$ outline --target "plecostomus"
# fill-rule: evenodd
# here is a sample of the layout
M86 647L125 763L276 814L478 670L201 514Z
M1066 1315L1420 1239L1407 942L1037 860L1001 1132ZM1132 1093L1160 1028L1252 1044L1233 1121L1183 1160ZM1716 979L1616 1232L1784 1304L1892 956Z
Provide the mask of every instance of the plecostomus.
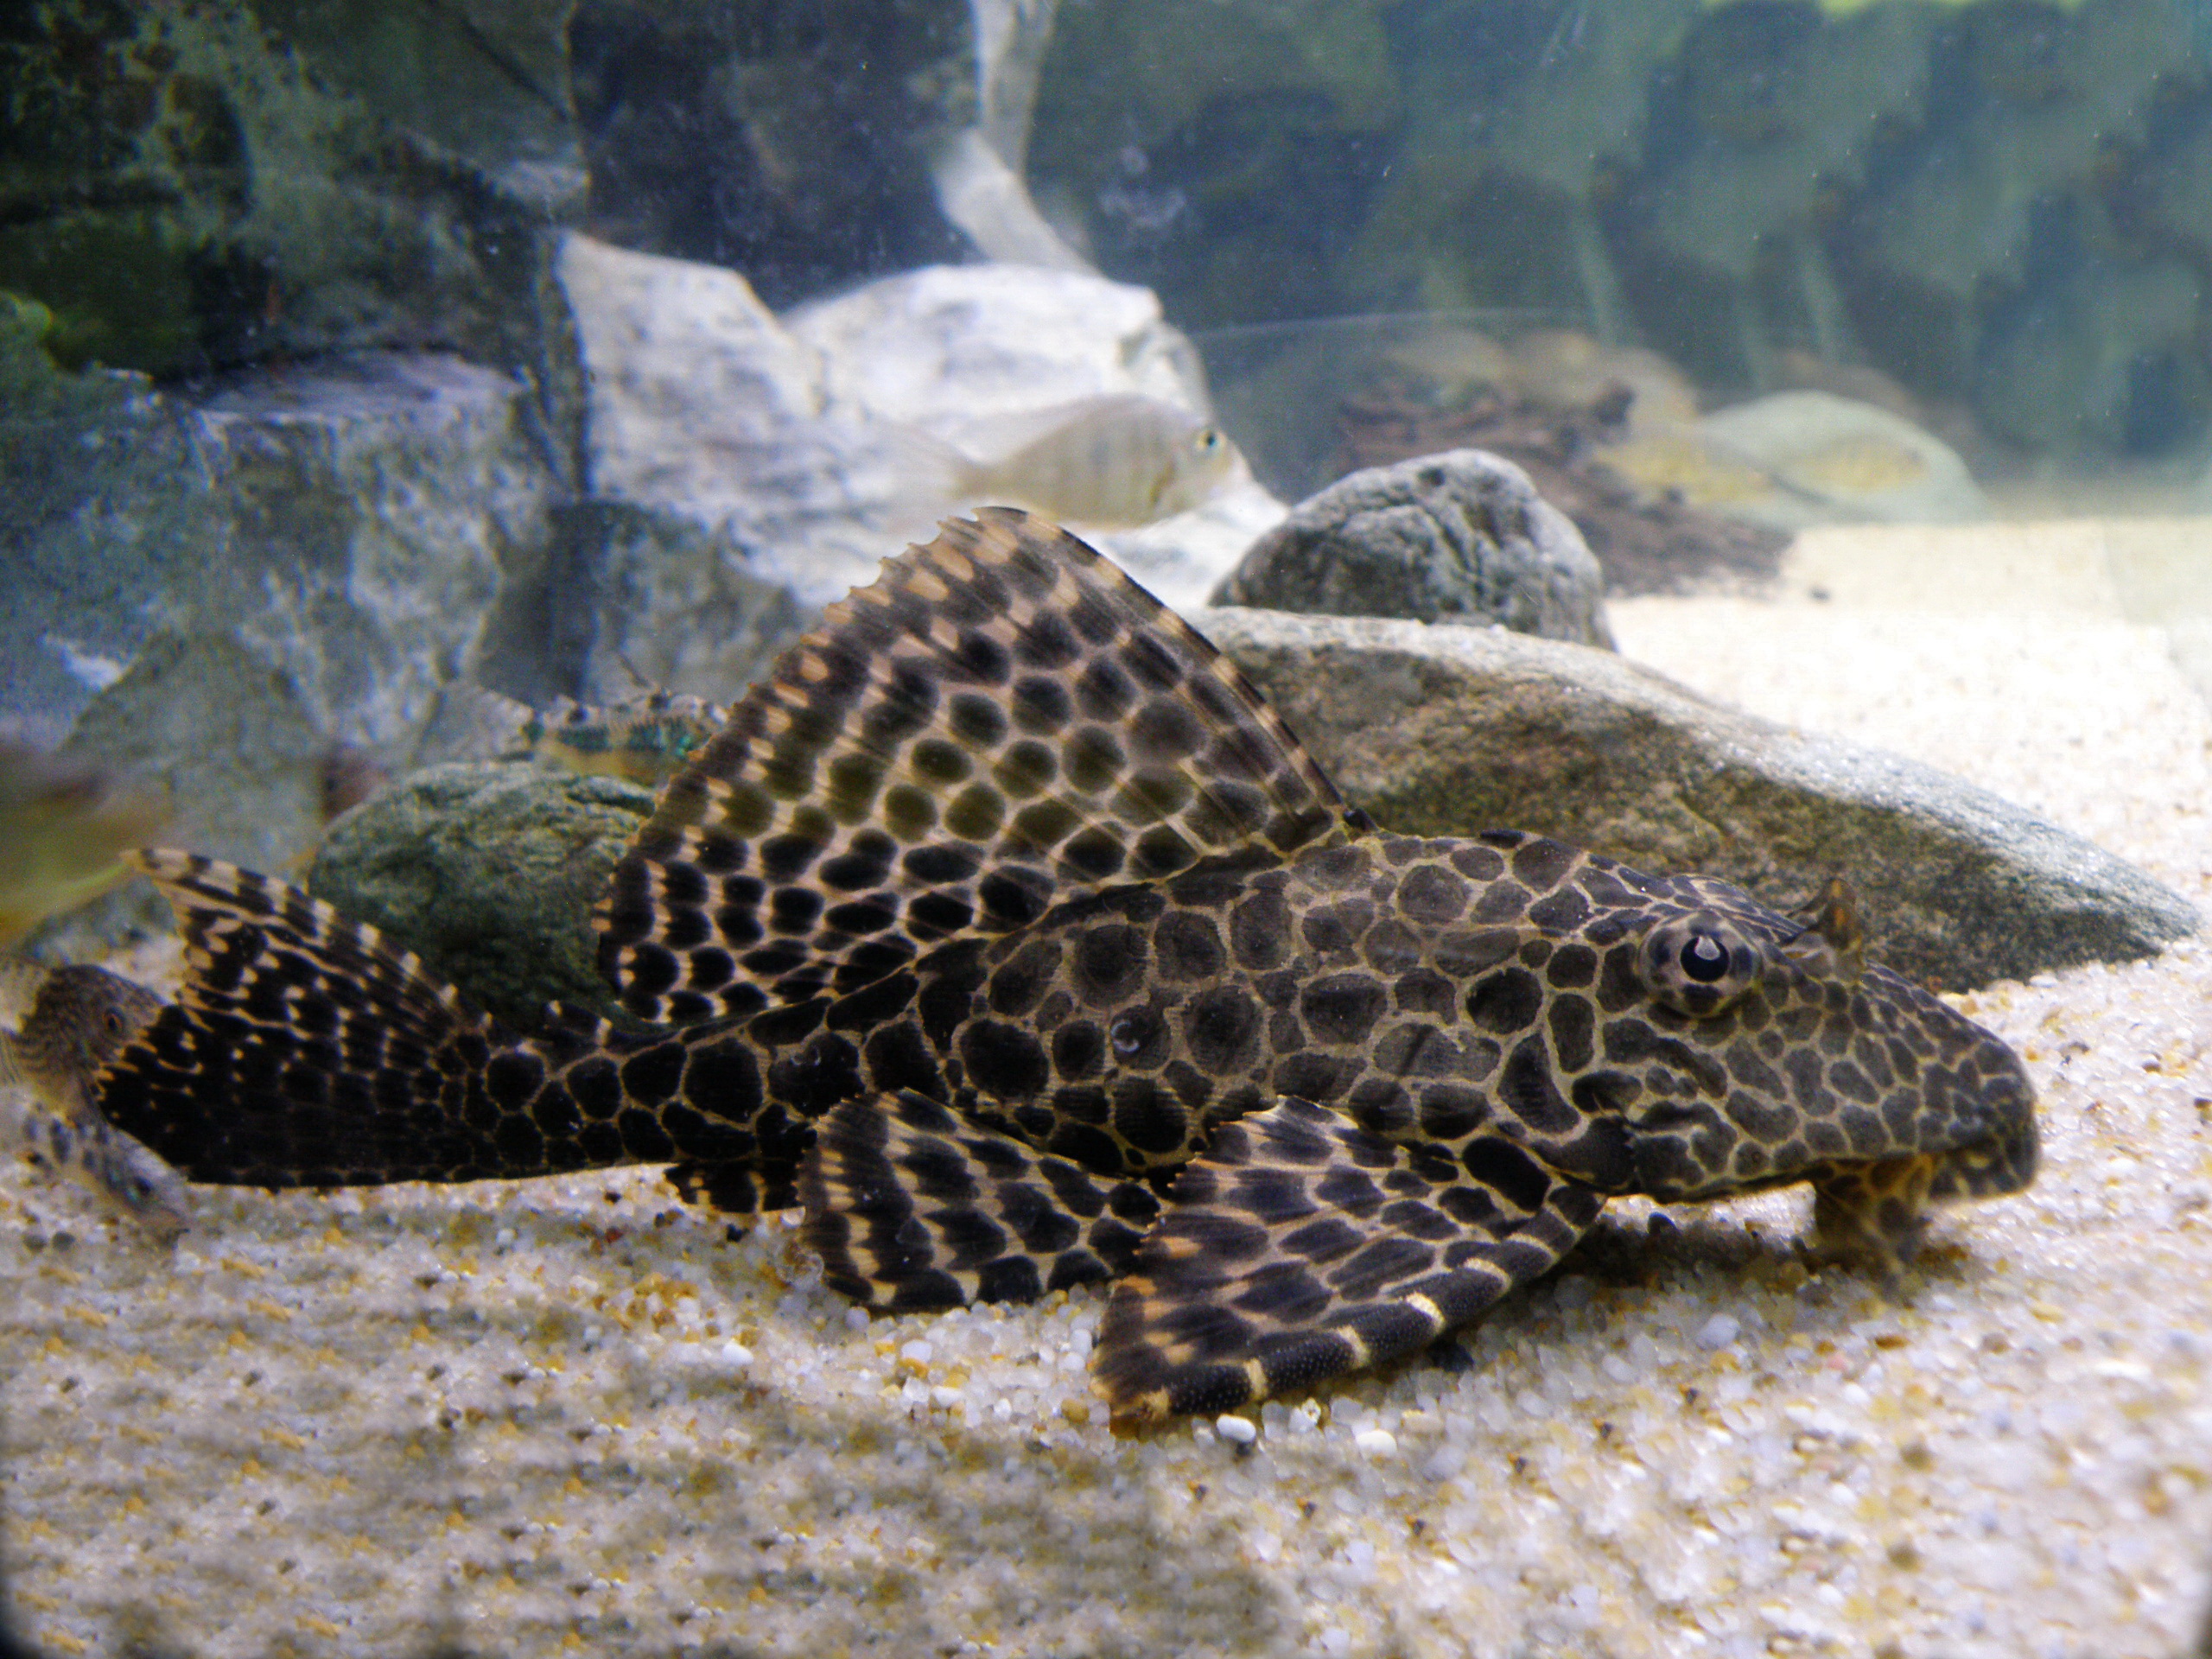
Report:
M788 653L662 793L601 906L601 963L639 1030L558 1008L526 1036L477 1014L368 928L267 880L181 852L143 860L175 902L188 948L182 991L105 1074L106 1114L196 1180L283 1186L509 1177L659 1162L686 1197L739 1218L798 1203L834 1287L874 1309L928 1308L1115 1281L1096 1351L1098 1385L1122 1419L1224 1409L1413 1352L1555 1265L1616 1194L1683 1202L1809 1182L1822 1240L1894 1270L1917 1249L1929 1204L2019 1191L2037 1160L2032 1090L2011 1049L1916 984L1866 961L1854 906L1840 882L1788 914L1710 878L1652 876L1559 842L1515 831L1425 839L1388 835L1350 807L1252 689L1206 642L1081 542L1025 513L992 508L894 559Z

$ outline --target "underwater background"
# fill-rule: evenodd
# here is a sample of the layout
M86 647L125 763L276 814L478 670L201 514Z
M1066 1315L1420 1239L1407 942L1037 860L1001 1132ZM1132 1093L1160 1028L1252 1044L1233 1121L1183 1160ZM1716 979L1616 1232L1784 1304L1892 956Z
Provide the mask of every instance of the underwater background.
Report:
M160 1261L8 1159L0 1189L0 1616L55 1652L869 1652L1420 1654L2164 1659L2202 1634L2211 1516L2211 958L2196 930L2212 889L2212 5L2154 0L0 0L0 950L110 965L170 991L181 963L168 912L116 855L159 840L289 879L377 922L504 1015L606 1000L587 917L660 784L823 609L945 514L1003 499L1069 522L1237 661L1358 802L1410 834L1525 823L1656 868L1707 869L1785 903L1847 861L1886 962L1932 983L2022 1052L2042 1101L2047 1169L2031 1192L1947 1223L1912 1296L1804 1271L1790 1196L1672 1216L1637 1199L1592 1251L1430 1363L1147 1441L1113 1437L1088 1380L1101 1297L873 1324L848 1307L781 1218L736 1240L646 1168L536 1183L283 1194L195 1188L194 1230ZM1406 583L1321 532L1408 504L1464 541Z

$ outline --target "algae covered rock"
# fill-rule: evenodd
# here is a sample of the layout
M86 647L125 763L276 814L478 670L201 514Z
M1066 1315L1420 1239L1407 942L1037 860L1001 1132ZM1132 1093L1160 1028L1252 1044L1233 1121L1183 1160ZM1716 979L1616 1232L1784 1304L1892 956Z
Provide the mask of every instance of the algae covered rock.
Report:
M612 996L597 972L590 915L626 846L652 807L651 792L613 778L582 776L522 762L434 766L404 781L333 824L309 874L309 892L389 933L479 1004L512 1023L532 1027L552 1000L613 1014Z
M583 180L568 114L562 6L392 7L342 1L139 7L57 0L9 40L6 73L14 92L0 129L0 190L11 204L0 229L0 287L35 296L55 314L48 342L58 359L168 373L205 372L260 359L439 342L540 380L552 427L563 427L559 329L543 279L555 218L580 200Z
M625 246L741 270L778 307L889 271L963 257L965 243L940 212L930 183L929 156L938 139L976 118L977 22L969 0L891 0L825 8L752 0L671 5L658 0L582 0L566 32L591 183L584 227Z
M1511 630L1611 649L1612 642L1603 615L1602 574L1572 521L1539 496L1522 469L1486 452L1463 448L1351 474L1297 506L1288 519L1262 537L1215 592L1213 603L1348 616L1390 616L1496 623Z

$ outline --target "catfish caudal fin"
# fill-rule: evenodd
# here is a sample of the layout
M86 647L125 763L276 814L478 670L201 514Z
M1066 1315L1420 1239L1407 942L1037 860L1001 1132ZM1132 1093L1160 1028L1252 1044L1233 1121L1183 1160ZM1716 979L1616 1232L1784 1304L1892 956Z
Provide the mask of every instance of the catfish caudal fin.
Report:
M521 1176L638 1160L615 1124L624 1101L614 1058L624 1043L588 1016L570 1014L546 1038L519 1041L424 975L416 957L391 949L375 931L284 885L197 855L159 849L130 855L175 905L188 951L181 995L99 1074L99 1107L109 1121L196 1181L280 1187Z
M1303 1388L1412 1353L1554 1266L1598 1217L1603 1195L1553 1175L1507 1141L1478 1139L1459 1157L1440 1147L1408 1148L1381 1139L1327 1109L1289 1097L1221 1128L1207 1154L1185 1167L1171 1188L1164 1217L1139 1246L1134 1274L1116 1287L1100 1332L1096 1376L1117 1421L1144 1422L1176 1414L1227 1411L1292 1388Z
M1159 1199L1142 1183L1103 1178L988 1127L955 1117L945 1107L912 1090L836 1106L817 1126L816 1142L803 1164L798 1188L806 1209L804 1239L824 1258L826 1282L864 1306L899 1311L1035 1298L1052 1289L1109 1279L1129 1269L1141 1232L1159 1215Z
M933 944L964 933L1000 933L1028 923L1057 900L1113 882L1162 878L1220 854L1282 855L1352 833L1338 793L1242 676L1198 634L1082 542L1024 512L990 508L885 563L881 578L843 601L739 703L726 727L671 784L618 869L600 913L601 966L632 1014L652 1021L692 1019L873 983Z

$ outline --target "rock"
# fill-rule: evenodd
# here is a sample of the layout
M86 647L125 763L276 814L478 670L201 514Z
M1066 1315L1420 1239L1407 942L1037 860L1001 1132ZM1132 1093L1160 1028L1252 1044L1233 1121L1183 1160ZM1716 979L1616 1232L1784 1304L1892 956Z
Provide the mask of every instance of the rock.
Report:
M1803 390L1776 393L1707 415L1688 427L1645 434L1597 451L1597 459L1652 497L1676 499L1712 512L1789 531L1837 522L1958 522L1987 516L1987 503L1960 455L1941 440L1891 410L1823 391Z
M1608 652L1498 630L1379 619L1317 617L1233 607L1196 612L1191 620L1251 677L1352 800L1395 831L1464 835L1501 825L1551 833L1656 873L1702 872L1738 882L1777 907L1794 905L1839 872L1858 889L1874 960L1954 990L2097 961L2145 957L2199 925L2191 906L2131 867L1986 792L1903 758L1796 733L1713 703ZM406 779L334 823L313 868L311 891L391 932L483 1005L525 1022L552 998L609 1012L613 1004L594 969L589 912L652 798L636 786L522 761L435 766Z
M815 610L872 578L880 558L898 543L890 505L896 483L877 440L860 421L828 417L827 367L819 351L791 335L737 273L691 262L627 251L573 233L563 239L557 266L588 374L589 474L596 499L682 524L754 579L785 588L801 606ZM635 631L618 618L616 632L594 644L593 655L626 649ZM683 688L726 698L740 685ZM666 648L683 655L692 648L670 640Z
M1170 0L1128 0L1114 5L1060 4L1041 68L1027 173L1049 219L1074 233L1103 270L1179 289L1178 318L1228 322L1322 313L1330 260L1361 217L1402 114L1397 91L1398 24L1371 5L1330 0L1230 0L1195 9Z
M587 187L583 152L573 114L569 40L576 0L478 0L465 9L434 4L397 14L378 0L251 0L252 15L301 56L321 84L356 98L376 117L419 142L465 161L513 198L556 209L579 203Z
M928 267L793 310L784 321L794 338L818 353L826 365L830 399L873 418L917 426L955 445L988 437L994 420L1090 397L1128 393L1205 411L1202 372L1189 341L1167 322L1152 291L1085 273L995 265Z
M1064 240L1037 209L1021 177L977 129L968 129L939 144L932 161L932 179L941 211L989 261L1044 268L1091 272L1090 264Z
M1976 409L1993 435L2037 453L2135 458L2201 452L2212 416L2212 378L2193 342L2205 315L2208 290L2202 268L2190 259L2115 259L2086 249L2075 257L2066 284L2035 305L2011 308L1986 327L1977 363Z
M556 1000L612 1014L612 995L597 972L590 914L626 844L652 809L652 793L626 782L516 762L437 766L404 780L333 824L308 880L311 893L389 932L476 1002L524 1029L537 1027L547 1002Z
M1601 651L1496 630L1223 608L1194 613L1190 620L1243 669L1352 799L1393 830L1459 835L1501 826L1550 833L1656 873L1700 872L1735 881L1777 906L1796 904L1832 874L1844 874L1859 893L1873 960L1953 989L2094 962L2144 957L2200 925L2190 905L2121 861L1980 789L1897 756L1807 735L1707 702L1666 677Z
M1088 396L1129 392L1204 410L1194 356L1147 291L1079 273L990 265L917 270L777 318L734 272L620 250L574 234L564 239L558 265L590 374L591 479L601 500L661 516L667 536L690 539L696 581L727 585L731 575L785 591L807 613L873 579L881 556L968 504L948 493L947 453L973 444L984 454L1038 413ZM1189 514L1098 540L1171 603L1197 601L1258 531L1281 517L1281 506L1246 480ZM611 696L603 666L611 656L664 653L698 664L721 652L720 635L690 645L667 629L706 632L723 626L712 612L687 623L673 605L642 616L602 603L602 632L584 675L588 696ZM743 689L741 680L676 687L725 699Z
M149 639L123 675L85 710L60 753L67 757L96 761L164 788L175 814L164 840L258 869L281 869L292 863L322 832L322 767L334 743L290 677L234 632L163 631Z
M93 361L168 376L384 347L453 349L524 377L540 395L543 427L563 450L574 445L573 362L544 277L557 215L582 201L582 172L567 108L563 5L416 6L400 15L370 0L118 7L99 0L58 0L10 35L10 212L0 231L0 286L36 297L55 315L48 345L71 366Z
M189 427L143 375L126 372L66 372L39 344L54 321L46 307L0 296L0 565L10 601L0 608L0 722L13 735L41 750L57 745L97 690L118 677L149 631L149 616L168 571L190 571L205 558L196 516Z
M822 417L828 396L822 353L792 337L738 272L708 264L628 251L573 232L563 238L556 263L558 280L575 321L590 385L588 462L593 490L601 496L639 505L682 506L735 493L721 478L759 469L762 456L785 453L797 432Z
M1166 321L1153 291L1083 272L1006 265L974 265L918 270L792 313L785 320L795 336L822 352L833 410L855 410L882 433L895 474L893 516L903 507L902 535L921 537L939 516L979 504L962 498L901 434L915 434L971 458L1002 455L1039 433L1039 415L1084 397L1133 393L1205 415L1210 411L1201 364L1189 340ZM1285 508L1241 467L1200 507L1137 529L1085 532L1087 537L1169 605L1198 604L1259 533L1281 520Z
M966 257L965 241L939 212L927 168L931 149L945 133L975 124L977 101L976 8L965 0L885 0L863 7L798 11L769 0L668 6L658 0L581 0L568 33L592 181L584 228L628 247L743 270L778 307L893 271Z
M67 732L65 754L165 785L175 842L265 870L291 867L322 831L332 762L353 752L385 761L409 759L447 690L478 671L518 596L543 590L554 548L550 506L559 488L533 433L531 393L511 376L445 356L378 353L315 365L251 372L195 398L152 394L141 385L82 377L60 437L0 459L11 487L0 505L12 588L3 715L28 733ZM109 902L87 943L137 928L142 895ZM44 456L52 474L24 476Z
M1792 534L1638 492L1603 462L1602 444L1664 429L1683 407L1665 374L1654 372L1649 353L1596 353L1590 371L1540 379L1500 348L1491 347L1492 367L1463 349L1414 374L1410 359L1388 366L1335 403L1333 446L1352 468L1381 466L1441 450L1467 448L1487 451L1523 469L1540 495L1572 519L1603 572L1606 591L1615 595L1695 591L1704 587L1740 590L1775 576ZM1465 343L1480 340L1460 330Z
M596 521L588 533L599 563L594 584L594 639L585 666L582 701L610 703L650 688L726 701L763 677L778 654L807 629L816 613L787 587L760 578L726 536L675 514L598 501L575 510Z
M1326 614L1408 617L1427 621L1466 618L1490 621L1515 631L1612 648L1602 607L1602 575L1573 523L1538 495L1521 468L1483 451L1461 448L1351 474L1298 505L1288 519L1262 537L1215 592L1212 603Z
M546 578L556 482L531 434L525 390L510 376L447 356L379 354L334 365L263 372L204 402L194 414L199 450L210 475L221 556L197 585L171 591L200 627L232 630L289 682L321 732L372 750L404 749L428 718L438 690L471 670L499 605Z

